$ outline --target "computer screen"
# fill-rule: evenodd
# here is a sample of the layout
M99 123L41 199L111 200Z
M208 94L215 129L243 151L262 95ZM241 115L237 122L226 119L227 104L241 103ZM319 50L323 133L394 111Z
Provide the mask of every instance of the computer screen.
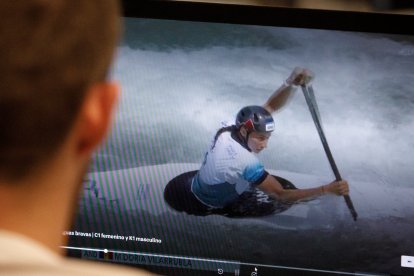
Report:
M408 275L414 271L414 207L414 31L409 28L412 17L399 15L371 14L286 9L214 4L178 3L163 1L125 6L124 35L118 47L111 78L118 80L123 90L111 133L95 154L84 183L83 193L74 227L62 233L70 239L66 248L69 256L140 267L165 275ZM219 128L234 124L239 111L246 106L262 106L285 81L296 67L306 68L315 74L310 86L293 88L292 95L282 108L273 114L274 128L263 150L255 155L269 175L277 176L284 188L312 189L331 182L340 177L348 182L350 206L342 197L328 193L284 205L248 183L244 191L234 183L216 192L218 197L235 191L246 200L233 209L213 208L191 211L194 198L187 198L193 192L198 200L194 181L199 181L201 168L214 150L213 142ZM240 162L232 148L225 148L227 158L216 166L225 168L222 174L231 175ZM235 140L232 135L224 132L220 136Z

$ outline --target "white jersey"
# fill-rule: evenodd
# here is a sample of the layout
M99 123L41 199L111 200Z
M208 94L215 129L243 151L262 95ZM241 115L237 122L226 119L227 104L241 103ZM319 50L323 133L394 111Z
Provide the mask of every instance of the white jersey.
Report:
M250 190L256 185L260 184L266 178L267 174L262 164L258 159L256 155L245 148L230 136L232 132L228 131L223 133L219 136L213 149L211 146L206 154L204 161L198 173L193 180L191 189L194 195L203 203L208 206L216 208L224 207L238 199L239 195L246 191Z

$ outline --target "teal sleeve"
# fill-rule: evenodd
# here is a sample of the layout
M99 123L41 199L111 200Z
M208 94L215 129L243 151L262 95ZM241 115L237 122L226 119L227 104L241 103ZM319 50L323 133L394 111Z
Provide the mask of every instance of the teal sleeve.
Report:
M243 178L249 182L255 185L258 185L264 181L268 174L265 170L263 165L259 162L254 162L256 163L247 166L244 170L243 174Z

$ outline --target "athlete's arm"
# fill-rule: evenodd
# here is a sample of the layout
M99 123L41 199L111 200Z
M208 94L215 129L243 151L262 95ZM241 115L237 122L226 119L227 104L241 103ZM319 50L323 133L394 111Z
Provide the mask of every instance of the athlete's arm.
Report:
M346 195L349 193L349 187L347 181L335 181L325 185L320 186L315 188L303 189L283 189L283 188L276 178L269 174L261 184L257 186L260 189L271 196L278 200L291 202L310 198L320 196L325 194Z
M309 70L304 68L296 67L292 72L288 79L271 95L267 101L263 106L266 110L272 113L278 110L285 105L288 100L293 94L297 86L309 84L313 80L314 74Z

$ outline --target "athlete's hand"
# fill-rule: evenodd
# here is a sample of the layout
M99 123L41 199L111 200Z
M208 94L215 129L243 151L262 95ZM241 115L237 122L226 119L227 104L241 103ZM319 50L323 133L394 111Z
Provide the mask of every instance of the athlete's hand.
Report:
M286 80L286 84L291 85L304 86L310 84L314 77L314 73L308 69L306 68L296 67L292 72L288 79Z
M322 188L324 192L337 195L339 196L348 195L349 193L349 186L347 181L345 180L341 180L343 181L335 181L329 184L323 186Z

